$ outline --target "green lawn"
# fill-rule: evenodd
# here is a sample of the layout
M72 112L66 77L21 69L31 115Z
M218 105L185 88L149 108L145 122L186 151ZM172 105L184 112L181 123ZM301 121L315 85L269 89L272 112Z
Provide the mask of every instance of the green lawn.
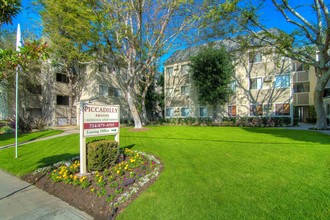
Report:
M182 127L174 127L150 127L150 131L140 132L130 132L126 129L122 129L121 138L121 147L128 146L135 150L147 152L155 155L161 159L164 165L164 169L158 180L137 199L120 215L118 219L286 219L329 219L330 213L330 137L313 131L300 131L264 128ZM78 135L71 135L50 143L51 140L19 147L21 157L13 160L14 150L9 148L0 152L0 167L19 176L37 168L64 158L70 158L79 152Z
M22 134L18 134L18 141L19 143L34 140L39 138L43 138L45 137L54 135L62 133L64 131L58 130L48 130L44 131L36 132ZM11 144L15 144L15 134L13 133L11 134L1 134L0 137L0 146L10 145Z

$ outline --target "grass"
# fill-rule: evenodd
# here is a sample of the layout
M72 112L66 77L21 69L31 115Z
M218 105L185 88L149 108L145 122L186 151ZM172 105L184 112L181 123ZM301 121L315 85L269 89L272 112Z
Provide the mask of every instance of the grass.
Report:
M34 140L39 138L43 138L45 137L54 135L62 133L64 131L58 130L47 130L45 131L35 132L22 134L18 134L18 142L20 143L29 141ZM15 144L15 134L13 133L11 134L1 134L0 137L0 146L10 145L11 144Z
M121 146L153 154L159 157L164 165L164 170L157 181L119 215L117 219L328 219L330 212L330 137L319 132L263 128L183 127L174 127L150 127L150 131L140 132L131 132L127 129L122 129L121 138ZM51 140L22 146L20 149L22 157L13 160L13 148L0 151L0 168L20 176L48 163L56 161L60 158L70 157L79 153L79 139L78 135L71 135L50 144Z

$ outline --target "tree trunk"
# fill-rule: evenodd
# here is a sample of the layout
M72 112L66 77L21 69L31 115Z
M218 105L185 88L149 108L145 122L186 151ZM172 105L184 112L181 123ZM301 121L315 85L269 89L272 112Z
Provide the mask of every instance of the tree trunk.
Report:
M136 101L132 91L131 85L128 85L127 90L127 92L126 96L128 105L132 116L134 121L134 128L138 129L142 128L142 124L140 116L136 106Z
M148 124L149 122L147 115L147 112L145 104L145 97L142 96L141 104L142 106L142 111L141 116L142 122L144 126Z
M315 127L315 129L327 129L327 124L325 111L323 103L323 91L319 91L318 89L318 85L317 84L314 93L314 103L317 119Z

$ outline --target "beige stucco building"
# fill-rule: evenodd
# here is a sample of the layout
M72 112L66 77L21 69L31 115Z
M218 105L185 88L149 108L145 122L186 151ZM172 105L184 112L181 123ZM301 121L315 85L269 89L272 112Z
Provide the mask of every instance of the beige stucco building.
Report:
M121 106L121 118L127 118L128 114L127 107L120 78L124 76L110 67L103 65L91 65L80 67L79 72L74 72L73 76L70 81L62 68L52 66L48 63L43 63L40 68L33 69L34 74L27 78L20 80L19 99L19 115L26 118L29 117L35 120L43 120L47 126L61 126L70 124L69 118L71 117L71 125L77 125L79 117L79 101L93 99L93 104L112 104ZM13 92L13 88L8 88L4 91L5 86L2 86L1 93L5 94L8 98L8 105L4 105L2 109L8 109L1 119L7 119L15 114L15 97Z
M316 79L313 67L309 67L298 62L281 56L276 52L275 48L269 47L251 47L243 52L234 49L238 47L236 43L230 40L225 40L213 44L213 47L225 46L234 59L235 73L233 77L231 86L233 93L226 105L216 107L216 119L220 120L224 117L241 117L256 116L289 117L293 118L293 114L301 121L306 121L310 116L314 102L313 99L313 91L315 87ZM212 117L214 110L212 106L203 104L198 101L198 94L191 75L189 71L189 57L196 55L203 46L198 46L175 52L165 63L164 90L165 88L165 118L172 118L197 117ZM328 101L329 99L325 97L325 102L329 109Z

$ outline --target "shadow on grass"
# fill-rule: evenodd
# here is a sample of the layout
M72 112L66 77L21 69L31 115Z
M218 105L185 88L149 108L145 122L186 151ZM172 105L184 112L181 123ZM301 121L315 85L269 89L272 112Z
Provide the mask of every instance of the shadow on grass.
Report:
M38 168L41 168L52 165L58 162L62 161L66 161L71 159L77 156L79 156L79 154L70 154L66 153L68 154L64 154L56 155L52 156L43 158L42 159L38 161Z
M128 149L132 149L135 145L136 144L133 144L129 145L123 147L119 147L122 148L123 150Z
M306 142L311 142L328 145L330 144L330 139L329 135L328 135L311 130L306 131L304 130L296 130L281 128L241 128L244 130L252 133L261 134L265 134L280 138L288 138L292 140Z

